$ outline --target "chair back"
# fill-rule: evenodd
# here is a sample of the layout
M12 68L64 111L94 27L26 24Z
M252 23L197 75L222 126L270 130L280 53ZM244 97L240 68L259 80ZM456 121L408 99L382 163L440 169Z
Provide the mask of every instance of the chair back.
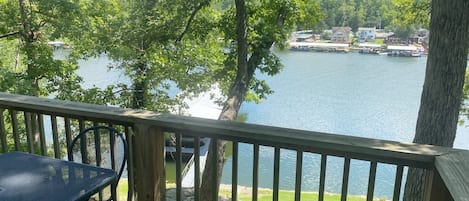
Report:
M112 127L108 126L94 126L86 129L80 132L72 141L68 149L68 161L74 161L74 150L78 150L77 144L80 145L79 149L81 153L82 157L82 161L81 162L90 164L88 161L88 145L94 145L94 150L96 158L96 165L101 166L102 164L101 156L102 152L107 150L101 150L102 145L103 147L102 141L105 145L109 144L109 152L111 160L111 165L112 169L118 173L116 182L111 185L112 191L111 200L115 200L116 195L116 188L121 177L127 161L127 143L125 138L123 134L116 129ZM118 166L115 162L117 155L116 153L119 149L116 148L116 140L121 140L123 152L122 157L121 164ZM104 134L108 134L108 139L103 139L100 137ZM89 136L95 136L92 138ZM87 156L83 156L84 154Z

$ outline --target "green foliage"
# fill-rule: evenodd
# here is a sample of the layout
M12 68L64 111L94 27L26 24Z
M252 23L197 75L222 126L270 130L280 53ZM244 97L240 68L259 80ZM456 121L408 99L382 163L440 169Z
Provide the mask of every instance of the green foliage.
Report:
M414 24L402 24L398 23L394 24L394 23L387 28L393 30L394 34L393 38L394 37L397 37L402 39L406 39L415 34L416 30L417 30Z
M283 67L278 57L270 51L273 44L282 47L289 34L298 27L310 28L314 27L322 15L319 11L319 5L311 1L287 0L282 1L264 0L246 2L247 14L247 23L249 51L251 57L249 62L252 67L257 68L256 73L266 74L272 76L280 72ZM218 83L220 83L223 92L226 96L236 76L237 66L236 41L236 19L234 6L230 6L222 15L219 25L227 45L227 56L224 62L224 68L215 70L215 77ZM246 101L253 101L257 103L273 92L264 80L258 79L254 76L249 85L249 90L246 95Z
M331 27L342 26L350 26L353 31L357 31L358 27L373 27L382 28L388 26L391 22L394 16L389 14L392 9L392 0L315 0L320 5L321 11L325 16L323 20L318 23L319 30L330 29Z
M398 25L398 24L403 25L417 25L428 28L430 18L431 6L431 0L394 0L393 3L394 13L394 17L393 24Z
M268 189L262 188L258 190L258 201L269 201L273 200L273 189ZM252 200L252 196L251 189L247 187L241 187L240 185L238 192L239 190L238 200ZM278 195L278 200L295 200L295 192L290 190L279 190ZM319 200L318 195L319 196L317 192L301 192L301 200ZM341 200L341 195L339 194L325 193L324 198L325 201L332 201ZM365 201L367 197L361 196L349 195L346 200L353 201ZM220 194L230 198L231 195L231 188L224 187L220 190ZM376 197L374 200L378 200Z
M185 2L187 1L171 1L160 1L156 4L152 1L126 2L116 2L111 10L100 15L93 16L91 21L87 24L84 40L74 48L73 58L77 58L100 55L104 53L116 62L110 68L118 68L124 71L125 75L131 79L131 85L123 84L108 86L105 90L95 89L77 91L82 97L96 97L93 103L110 103L121 106L146 109L164 112L170 111L173 105L183 105L184 98L198 94L209 89L213 82L210 76L212 69L222 65L223 56L222 51L222 41L217 40L218 36L212 32L216 25L217 13L209 8L209 2L204 0ZM178 91L177 96L169 95L171 91ZM102 3L102 7L110 6Z
M385 29L393 30L395 34L395 37L406 39L415 33L418 28L428 28L429 24L430 16L430 0L397 0L392 2L393 10L388 14L392 16L392 22Z
M463 88L463 95L462 97L463 101L461 102L460 115L460 121L459 119L460 124L463 124L469 116L469 101L468 103L469 95L469 72L466 72L465 76L465 80Z
M0 90L14 93L46 96L57 91L48 90L47 86L52 86L63 82L64 80L73 75L76 65L72 62L54 60L52 51L46 42L65 36L71 32L68 31L79 16L79 10L76 3L72 1L62 0L23 0L25 7L21 7L17 0L4 0L0 2L0 8L0 22L2 25L0 29L0 42L3 50L0 56L0 66L2 69L2 78L0 84Z

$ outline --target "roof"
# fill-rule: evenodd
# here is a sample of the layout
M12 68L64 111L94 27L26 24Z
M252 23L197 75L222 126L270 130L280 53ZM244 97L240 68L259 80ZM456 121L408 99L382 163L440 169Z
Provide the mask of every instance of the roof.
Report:
M349 45L348 44L330 43L321 43L303 42L290 42L289 45L292 46L300 46L317 47L349 47Z
M387 49L390 50L406 50L408 51L417 50L417 47L413 46L387 46Z
M349 32L353 29L350 27L332 27L332 31L334 32L341 31L345 33Z
M384 38L389 37L394 35L394 33L392 32L377 32L376 35L377 38L381 38L379 37Z
M305 39L309 38L313 36L313 34L306 34L300 33L302 34L296 34L296 36L294 37L298 38Z
M361 43L360 42L359 47L369 47L374 48L381 47L381 45L377 44L371 44L365 43Z
M359 26L358 31L376 31L376 28L374 27L360 27Z
M61 41L51 41L46 43L49 45L64 45L65 43Z

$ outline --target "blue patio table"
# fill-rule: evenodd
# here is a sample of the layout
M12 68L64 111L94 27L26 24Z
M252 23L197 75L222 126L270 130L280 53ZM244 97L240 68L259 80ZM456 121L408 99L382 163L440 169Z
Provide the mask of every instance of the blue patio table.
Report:
M20 152L11 152L0 155L0 201L82 201L87 200L94 194L98 192L115 180L117 175L115 171L83 164L60 160L37 155Z

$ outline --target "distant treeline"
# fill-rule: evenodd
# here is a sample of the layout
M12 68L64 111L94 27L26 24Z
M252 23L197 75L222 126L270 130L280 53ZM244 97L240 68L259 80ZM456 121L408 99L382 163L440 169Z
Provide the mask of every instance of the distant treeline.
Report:
M352 28L352 31L356 31L360 27L372 27L383 28L391 25L394 16L392 10L392 0L317 0L324 15L324 19L318 25L318 29L327 29L336 26L348 26Z

